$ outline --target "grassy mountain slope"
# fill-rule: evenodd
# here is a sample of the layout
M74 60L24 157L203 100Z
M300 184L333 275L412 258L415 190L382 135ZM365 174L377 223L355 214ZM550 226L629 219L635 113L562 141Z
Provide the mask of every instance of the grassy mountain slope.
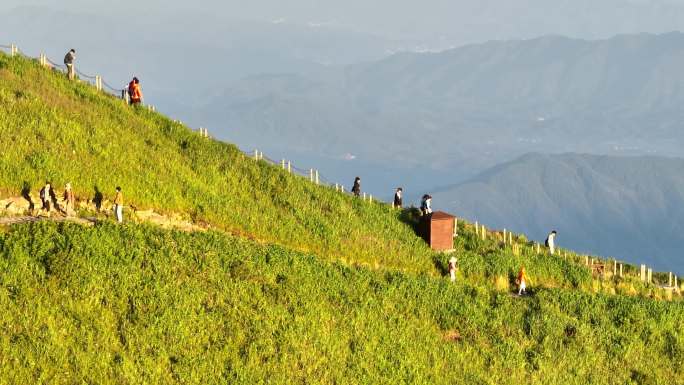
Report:
M159 115L126 106L83 85L73 84L25 59L0 56L0 138L0 184L3 195L18 195L24 186L36 186L47 177L60 184L71 180L81 198L91 199L97 190L106 193L119 183L134 206L186 214L221 231L186 233L129 223L119 227L106 220L91 227L46 222L0 229L0 383L78 383L399 384L497 384L507 382L539 384L642 384L684 382L684 309L678 295L673 302L646 299L670 299L660 287L640 284L634 275L593 277L576 256L552 256L533 250L522 235L514 237L516 248L501 244L495 232L484 241L475 235L471 225L462 222L455 246L460 268L457 284L436 275L444 272L445 258L432 254L393 210L346 197L245 157L233 146L205 139ZM522 264L529 268L532 295L521 298L511 295L516 273Z
M434 272L431 252L413 233L409 227L396 220L398 214L385 206L364 203L325 189L318 188L282 171L245 157L235 146L203 138L162 116L142 109L129 108L119 100L100 94L91 87L72 83L29 60L0 55L0 148L0 195L19 195L25 185L35 192L50 178L60 191L66 182L71 181L79 198L91 199L99 192L111 199L115 185L122 186L127 204L161 211L186 213L196 221L207 222L216 227L264 241L279 243L295 249L365 265L404 269L416 272Z
M17 226L0 235L0 323L0 381L7 384L40 383L105 383L366 384L497 384L509 382L531 384L625 384L677 383L684 381L684 308L681 304L558 289L537 289L532 297L518 298L495 290L486 282L457 282L394 272L371 271L323 261L275 246L267 246L217 233L181 233L137 225L117 226L105 223L92 228L69 225L42 224ZM473 272L464 267L466 277Z

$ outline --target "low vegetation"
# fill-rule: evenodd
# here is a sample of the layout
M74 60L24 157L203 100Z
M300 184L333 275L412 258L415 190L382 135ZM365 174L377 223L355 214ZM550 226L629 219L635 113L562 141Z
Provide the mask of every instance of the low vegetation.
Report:
M536 384L636 384L679 383L684 382L684 308L678 303L560 289L537 289L533 295L521 298L494 289L490 283L467 279L453 284L444 279L351 267L274 246L263 245L219 233L182 233L138 225L117 226L106 222L91 228L70 224L18 225L0 236L0 318L0 382L7 384L43 383L60 384L82 383L115 384L163 383L306 384L490 384L513 383Z

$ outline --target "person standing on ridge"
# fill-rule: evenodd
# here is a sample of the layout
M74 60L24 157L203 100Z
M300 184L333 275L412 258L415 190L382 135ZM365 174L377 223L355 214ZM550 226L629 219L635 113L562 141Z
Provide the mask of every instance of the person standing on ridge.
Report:
M526 294L526 290L527 284L529 281L529 279L526 273L525 267L523 266L522 266L518 274L517 281L519 288L518 295Z
M550 254L553 255L555 254L555 237L557 233L554 229L547 237L545 241L545 246L549 248Z
M425 194L422 198L421 203L421 207L420 209L422 214L426 216L432 214L432 210L431 206L432 198L429 194Z
M400 187L398 188L397 188L394 196L394 200L393 205L395 208L400 208L401 210L403 203L403 196L402 198L403 193L403 189Z
M353 194L357 197L359 197L361 193L361 184L360 186L361 181L360 177L357 176L354 181L354 182L353 186L351 190Z
M140 105L143 100L143 96L138 78L134 77L130 83L129 82L128 91L131 105Z
M75 73L74 62L76 58L75 53L76 53L75 49L71 49L65 56L64 59L64 63L67 69L67 76L69 80L74 80L75 78Z
M117 222L122 223L123 221L123 195L122 197L121 187L117 186L116 189L116 194L114 200L114 205L113 209L116 217Z
M64 210L66 215L69 216L73 213L75 200L74 194L70 183L65 184L65 190L63 196L64 203L65 207Z

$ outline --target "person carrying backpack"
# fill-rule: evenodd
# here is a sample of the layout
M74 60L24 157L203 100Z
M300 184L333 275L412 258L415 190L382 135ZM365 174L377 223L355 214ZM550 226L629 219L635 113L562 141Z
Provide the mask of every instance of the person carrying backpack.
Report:
M425 194L422 198L421 202L421 206L420 209L422 214L427 216L433 213L431 206L432 198L429 194Z
M361 193L361 187L360 185L361 181L360 177L357 176L354 181L353 186L351 190L353 194L357 197L359 197Z
M522 266L518 274L517 279L516 281L519 286L518 296L519 295L526 294L526 289L527 285L529 282L529 277L528 277L524 266Z
M128 91L131 105L138 105L142 104L143 100L143 96L140 85L139 79L135 76L129 84Z
M394 197L393 207L396 208L402 208L403 200L403 189L400 187L396 189L396 191Z
M545 246L550 249L549 250L551 255L555 255L555 238L557 234L557 233L554 229L547 237L545 241Z
M64 59L64 63L67 69L67 76L69 80L74 80L75 78L75 73L74 62L76 58L75 53L76 53L75 49L71 49L65 56Z

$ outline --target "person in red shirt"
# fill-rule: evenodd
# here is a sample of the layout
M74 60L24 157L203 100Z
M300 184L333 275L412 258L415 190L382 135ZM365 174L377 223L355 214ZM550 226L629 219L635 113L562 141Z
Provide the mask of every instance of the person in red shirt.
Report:
M141 104L143 100L143 96L138 78L134 77L132 81L129 84L128 89L130 100L130 105L137 105Z

